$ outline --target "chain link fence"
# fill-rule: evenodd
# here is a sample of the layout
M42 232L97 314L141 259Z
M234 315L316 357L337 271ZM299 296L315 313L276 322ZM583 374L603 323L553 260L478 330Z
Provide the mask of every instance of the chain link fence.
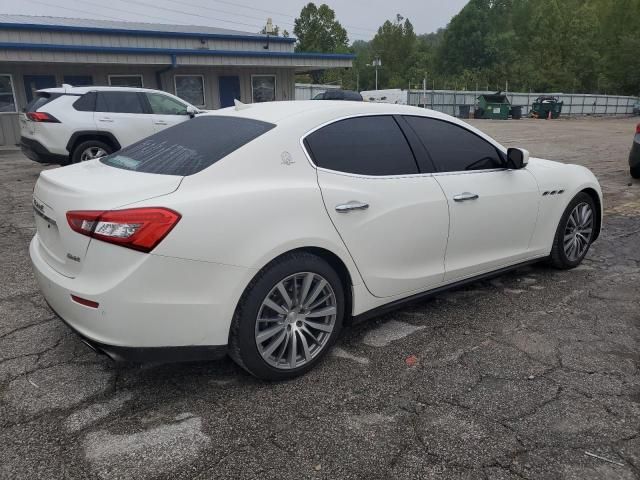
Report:
M523 116L529 115L532 103L540 96L551 96L558 97L563 104L561 116L596 115L632 115L634 104L639 101L638 97L582 94L532 93L510 92L506 94L512 106L521 106ZM496 93L492 91L479 91L475 92L446 90L431 90L423 91L413 90L407 92L407 104L428 108L459 117L461 106L471 107L472 112L479 95Z

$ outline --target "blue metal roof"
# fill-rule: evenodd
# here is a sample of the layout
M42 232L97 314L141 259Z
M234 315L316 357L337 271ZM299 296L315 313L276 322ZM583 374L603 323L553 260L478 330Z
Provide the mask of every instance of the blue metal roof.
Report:
M306 58L336 60L353 60L356 56L352 54L318 53L312 52L277 52L265 50L250 51L238 50L183 49L172 49L137 47L120 47L98 46L29 43L0 42L0 49L21 50L37 50L69 52L113 53L120 54L143 54L166 55L211 56L260 57L277 58Z
M41 17L33 16L0 14L0 29L49 31L127 35L136 36L206 38L216 39L258 41L265 41L267 35L205 26L157 24L137 22L120 22L103 20L53 17ZM283 37L269 36L269 42L293 43L297 39Z

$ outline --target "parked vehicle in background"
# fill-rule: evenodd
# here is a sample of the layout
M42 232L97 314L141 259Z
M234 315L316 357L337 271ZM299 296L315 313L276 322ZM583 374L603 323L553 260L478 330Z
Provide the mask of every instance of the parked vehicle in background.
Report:
M386 89L382 90L361 91L361 94L364 100L373 103L386 103L402 105L407 105L408 97L408 93L406 90L398 89Z
M157 133L106 158L41 172L32 196L37 230L29 249L39 287L50 306L91 345L115 358L144 359L211 358L226 352L248 372L265 379L286 379L306 372L322 358L336 340L346 317L368 318L401 304L526 263L547 259L558 268L569 269L579 265L600 233L603 197L596 177L585 167L530 158L526 150L505 147L472 126L447 115L420 108L363 102L296 101L237 105Z
M631 150L629 155L629 159L630 175L634 178L640 178L640 123L636 127L636 131L634 139Z
M41 163L57 163L62 165L100 158L171 126L181 123L199 113L198 109L181 99L168 93L150 89L123 87L74 87L65 84L63 87L46 89L37 91L34 98L25 108L21 116L21 149L28 158Z
M633 107L633 114L636 115L640 115L640 100L636 102Z
M338 89L330 89L318 94L312 100L333 100L356 101L363 101L363 98L361 94L355 91Z

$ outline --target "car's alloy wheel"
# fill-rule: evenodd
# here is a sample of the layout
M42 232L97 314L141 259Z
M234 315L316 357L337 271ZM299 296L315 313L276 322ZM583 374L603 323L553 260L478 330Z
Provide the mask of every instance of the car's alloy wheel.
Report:
M258 350L265 362L278 369L288 370L302 366L319 354L326 346L334 328L337 314L336 296L329 282L319 274L311 272L301 272L288 276L276 284L263 300L258 312L255 328L255 339Z
M285 254L275 259L259 271L246 288L237 306L230 329L228 351L232 359L251 374L266 380L280 380L289 379L302 374L314 367L333 345L341 330L345 311L345 289L343 281L332 265L319 256L306 252L295 251Z
M592 206L585 202L582 202L575 206L568 217L564 233L564 251L566 256L569 261L574 262L579 260L584 256L590 244L593 233L594 221L594 216Z
M551 264L560 269L569 269L578 266L586 255L593 240L597 237L598 221L599 220L595 202L593 198L585 192L579 192L568 204L558 224L549 258Z
M95 159L103 157L109 154L108 152L102 148L97 146L94 146L87 148L82 152L80 157L80 161L86 161Z

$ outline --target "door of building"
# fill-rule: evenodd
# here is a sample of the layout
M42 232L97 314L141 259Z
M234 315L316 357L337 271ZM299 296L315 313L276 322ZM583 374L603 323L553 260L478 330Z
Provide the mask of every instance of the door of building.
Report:
M229 107L234 105L234 99L240 99L240 82L238 76L221 76L219 79L219 88L220 104L221 108Z

